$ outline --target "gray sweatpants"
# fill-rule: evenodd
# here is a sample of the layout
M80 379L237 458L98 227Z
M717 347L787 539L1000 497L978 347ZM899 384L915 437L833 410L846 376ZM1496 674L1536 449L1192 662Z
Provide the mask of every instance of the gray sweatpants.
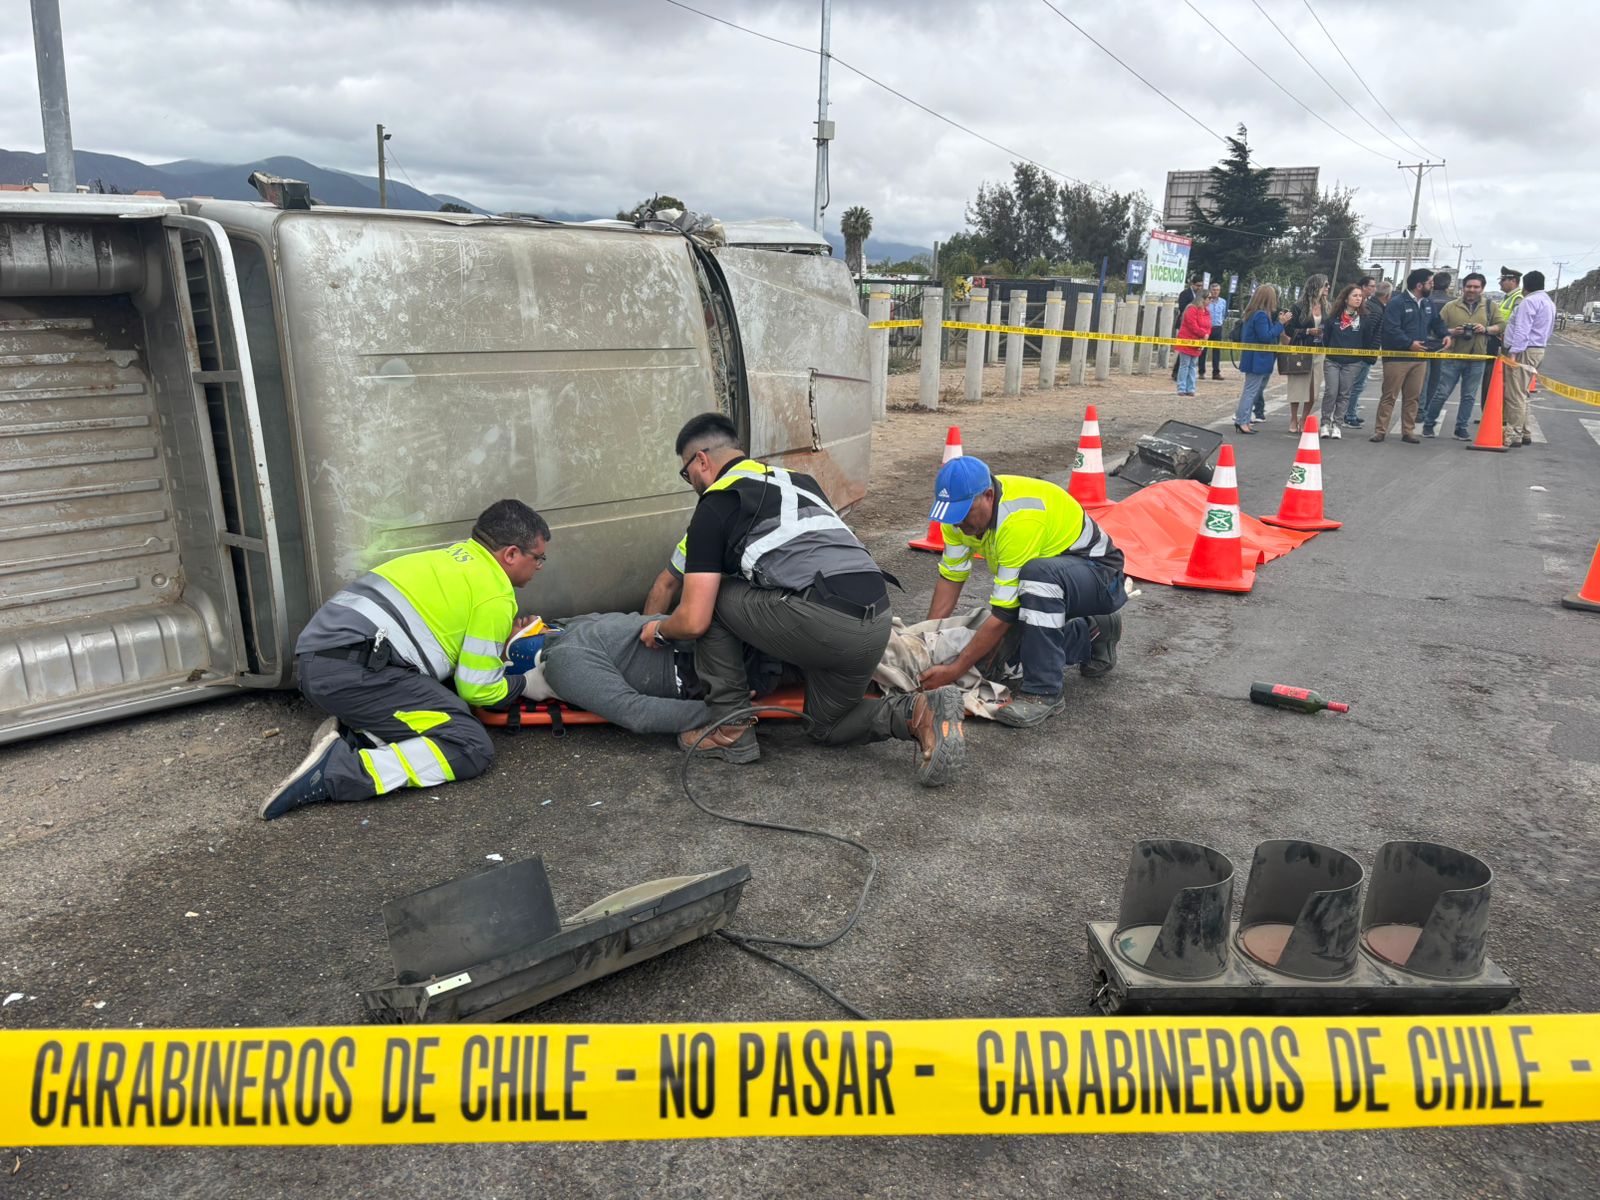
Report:
M423 787L480 776L492 762L494 749L485 727L451 688L414 671L393 665L369 671L358 663L308 654L298 658L300 690L314 705L338 719L354 733L371 735L368 746L337 743L325 773L332 800L364 800L403 787Z
M750 705L744 650L747 644L804 672L806 689L805 712L811 719L810 736L821 742L842 745L912 737L908 723L915 701L915 694L870 698L863 697L886 648L893 620L887 609L871 618L850 616L787 591L757 588L740 578L725 577L721 583L711 626L695 644L695 666L715 720Z

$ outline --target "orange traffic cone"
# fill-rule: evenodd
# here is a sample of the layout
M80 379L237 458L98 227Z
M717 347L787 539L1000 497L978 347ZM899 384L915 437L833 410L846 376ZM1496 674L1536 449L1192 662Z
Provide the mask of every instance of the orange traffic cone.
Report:
M1106 479L1102 458L1102 445L1096 407L1092 404L1087 406L1067 491L1083 505L1107 503Z
M935 521L930 521L926 535L921 539L912 540L907 543L909 548L943 554L945 547L939 523ZM959 426L951 426L948 430L941 466L955 458L964 456Z
M1302 531L1330 530L1340 528L1343 523L1324 517L1320 444L1316 416L1308 416L1289 478L1277 514L1259 518L1267 524Z
M1235 592L1250 592L1255 579L1254 563L1245 566L1234 453L1232 446L1225 443L1221 448L1209 492L1207 506L1198 531L1185 572L1173 580L1174 586Z
M1600 547L1598 545L1585 581L1579 589L1561 600L1562 606L1582 611L1600 612Z
M1504 394L1503 359L1497 357L1492 368L1490 384L1481 415L1478 437L1466 448L1481 451L1504 452L1508 449L1504 444Z

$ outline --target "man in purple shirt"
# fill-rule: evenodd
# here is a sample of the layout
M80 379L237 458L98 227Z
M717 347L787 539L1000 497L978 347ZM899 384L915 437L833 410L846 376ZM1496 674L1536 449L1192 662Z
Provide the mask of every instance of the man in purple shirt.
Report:
M1544 356L1546 346L1554 328L1556 312L1554 303L1544 290L1545 280L1541 271L1530 271L1522 277L1523 299L1513 313L1504 335L1504 443L1507 447L1532 445L1532 437L1528 427L1530 384Z

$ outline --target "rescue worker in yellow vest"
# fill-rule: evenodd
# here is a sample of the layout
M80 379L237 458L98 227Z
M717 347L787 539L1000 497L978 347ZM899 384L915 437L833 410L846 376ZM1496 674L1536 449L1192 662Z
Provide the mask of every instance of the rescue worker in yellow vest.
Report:
M960 768L965 752L962 699L952 686L928 694L864 697L890 636L892 623L885 577L866 549L837 515L812 477L747 458L733 422L718 412L692 417L675 440L683 479L701 495L683 545L682 598L669 617L644 624L639 640L664 650L678 641L694 643L694 664L713 718L706 726L680 734L679 745L698 754L743 764L760 758L752 720L733 716L751 703L745 652L747 646L804 671L809 736L827 744L846 745L894 738L918 742L917 778L925 786L941 786Z
M493 743L470 707L505 708L523 691L524 676L507 673L503 656L508 639L526 622L517 620L514 589L528 584L544 563L551 530L544 518L520 500L496 501L477 518L468 540L440 549L408 554L382 564L336 593L314 615L296 642L300 689L311 702L332 716L320 729L305 760L268 796L259 813L267 821L315 801L370 799L406 787L427 787L481 775L493 759Z
M944 464L937 477L930 521L940 521L945 548L928 617L939 620L952 614L969 574L974 551L980 552L994 574L990 617L955 661L928 669L919 680L924 688L944 687L977 665L1011 661L1019 653L1023 687L994 719L1017 728L1038 725L1064 708L1064 670L1074 664L1090 679L1114 668L1122 626L1119 610L1126 601L1123 554L1070 494L1050 482L1014 475L994 475L981 459L963 456Z

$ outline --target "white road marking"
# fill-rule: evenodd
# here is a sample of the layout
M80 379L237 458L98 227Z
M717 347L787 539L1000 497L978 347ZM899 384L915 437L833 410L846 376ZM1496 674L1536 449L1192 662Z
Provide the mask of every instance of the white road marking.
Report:
M1600 444L1600 419L1583 418L1579 418L1580 422L1599 446Z

